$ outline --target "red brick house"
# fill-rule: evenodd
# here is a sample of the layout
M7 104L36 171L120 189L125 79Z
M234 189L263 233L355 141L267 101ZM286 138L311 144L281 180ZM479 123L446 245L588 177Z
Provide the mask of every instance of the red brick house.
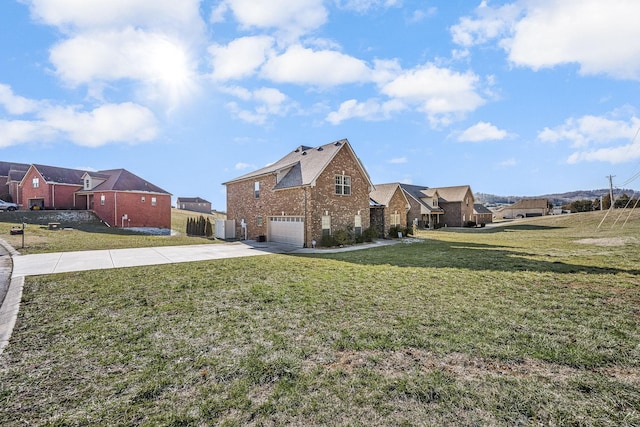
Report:
M388 184L379 184L375 185L375 189L369 194L372 201L371 218L371 224L376 227L380 235L385 236L389 234L390 227L400 227L405 228L407 225L407 213L410 208L409 202L399 183L392 183Z
M75 192L82 187L82 175L84 171L72 169L50 166L32 164L24 175L20 185L21 190L20 201L16 202L23 208L28 209L38 208L39 209L71 209L76 208L75 201Z
M149 182L124 169L115 169L96 172L84 172L81 177L82 188L75 192L75 205L80 208L94 211L104 222L113 227L138 227L171 228L171 194Z
M5 201L12 202L19 204L17 200L20 200L19 185L28 169L30 165L26 164L0 161L0 199Z
M316 147L300 146L273 164L224 183L227 191L227 220L235 220L237 236L244 238L287 243L302 247L311 247L315 242L319 245L324 235L331 235L339 230L353 229L357 234L370 227L369 209L370 205L369 194L374 188L365 169L347 139Z
M151 183L124 169L117 169L94 172L34 164L30 165L20 182L17 203L24 209L68 209L91 210L108 225L114 227L136 227L171 228L171 194Z

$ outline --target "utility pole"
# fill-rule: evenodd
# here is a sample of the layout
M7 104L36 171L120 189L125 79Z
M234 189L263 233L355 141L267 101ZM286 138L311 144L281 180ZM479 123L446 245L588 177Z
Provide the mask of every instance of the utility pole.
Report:
M606 177L609 179L610 187L610 209L612 209L614 205L613 192L613 188L612 179L616 176L610 175Z

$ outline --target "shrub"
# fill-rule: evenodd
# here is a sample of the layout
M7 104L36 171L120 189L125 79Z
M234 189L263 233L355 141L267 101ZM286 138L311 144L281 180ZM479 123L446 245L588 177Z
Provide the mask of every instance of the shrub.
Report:
M413 228L412 226L408 226L404 228L404 235L407 236L413 235Z
M362 234L363 239L367 242L371 242L375 239L379 237L376 229L372 227L365 229Z
M472 221L467 221L464 223L464 227L476 227L476 222Z
M334 233L333 237L336 245L349 245L354 243L354 239L352 235L349 231L350 230L338 230Z

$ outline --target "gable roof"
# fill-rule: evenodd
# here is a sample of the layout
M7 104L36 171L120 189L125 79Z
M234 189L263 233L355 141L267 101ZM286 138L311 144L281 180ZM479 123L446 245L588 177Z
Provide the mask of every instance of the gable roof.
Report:
M529 198L527 199L522 199L511 205L503 207L502 209L548 209L548 199L544 198Z
M99 176L108 178L91 190L92 192L99 191L119 191L142 192L169 194L171 194L157 186L124 169L115 169L111 170L105 170L97 172Z
M10 162L0 161L0 176L9 176L12 171L22 171L26 172L30 165L26 164Z
M375 185L375 189L370 192L370 199L374 201L377 205L381 205L388 206L393 196L399 188L405 201L408 206L408 201L405 194L401 189L399 183L390 183L388 184L379 184Z
M239 177L223 183L224 185L249 179L257 178L266 175L280 173L284 175L273 189L283 189L311 185L330 163L340 150L345 149L350 150L357 162L357 166L361 169L372 189L373 185L366 170L359 159L356 155L347 139L343 139L314 148L312 147L301 145L291 152L279 160L267 166Z
M468 192L472 192L469 185L462 185L460 186L441 187L431 188L431 190L437 190L440 199L447 202L463 202Z
M212 203L200 197L178 197L177 200L178 203Z
M477 214L493 214L493 212L487 208L487 207L480 203L475 203L474 206L474 213Z
M421 206L421 212L425 214L430 213L440 213L444 212L442 208L432 206L422 199L426 197L431 199L438 192L434 189L428 189L427 187L415 185L401 183L400 186L405 193L410 197L417 201Z
M81 185L82 183L82 177L86 171L52 166L34 164L30 166L37 170L47 183Z

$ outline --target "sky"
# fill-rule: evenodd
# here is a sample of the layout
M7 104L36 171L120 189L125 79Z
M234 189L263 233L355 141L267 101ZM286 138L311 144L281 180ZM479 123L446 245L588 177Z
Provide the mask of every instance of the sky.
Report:
M347 138L375 183L401 182L430 187L470 185L474 192L510 196L529 196L609 187L609 175L615 188L640 188L640 0L407 1L391 0L3 0L0 5L0 160L91 170L125 168L178 197L204 197L217 209L227 209L224 182L276 161L300 145L317 146Z

